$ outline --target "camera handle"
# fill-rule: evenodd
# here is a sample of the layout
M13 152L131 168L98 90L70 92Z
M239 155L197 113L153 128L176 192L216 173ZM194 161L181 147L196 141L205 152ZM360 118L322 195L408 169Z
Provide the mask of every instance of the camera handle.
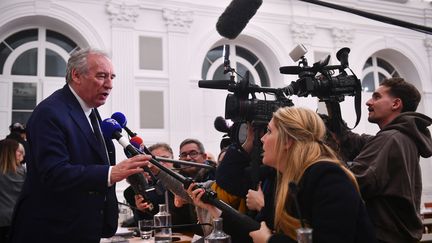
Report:
M355 128L359 124L361 116L361 99L362 87L360 81L355 74L351 70L357 82L356 83L355 92L354 103L356 114L356 122L353 128L349 128L346 123L342 119L340 105L339 101L336 99L329 99L325 100L326 107L328 112L328 115L330 119L331 125L330 129L337 135L341 135L342 129L347 129L351 130Z
M261 159L262 150L261 133L266 130L267 124L269 123L265 122L261 122L253 121L251 124L253 128L254 133L253 146L250 157L251 157L250 168L250 176L252 184L251 185L251 189L256 190L257 190L260 179L260 167L262 164L262 157Z
M251 180L250 189L257 190L260 180L260 170L262 163L262 148L261 135L266 129L268 122L263 122L253 121L251 124L253 128L254 136L252 149L250 153L250 158L249 175ZM248 209L246 213L249 217L254 218L258 211Z

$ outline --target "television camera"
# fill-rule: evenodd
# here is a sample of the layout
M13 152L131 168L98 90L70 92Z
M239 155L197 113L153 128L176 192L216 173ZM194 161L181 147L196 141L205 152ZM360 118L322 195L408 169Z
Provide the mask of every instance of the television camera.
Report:
M308 52L303 45L298 45L290 54L291 58L296 61L300 60L298 66L288 66L280 67L280 73L285 74L296 74L300 78L283 88L277 88L261 87L255 84L249 83L249 75L247 71L245 77L239 82L234 82L234 74L235 70L229 67L229 60L226 58L224 63L226 72L231 72L231 76L230 80L200 80L198 83L199 88L223 89L233 93L227 94L225 105L225 119L231 119L234 123L229 134L232 141L240 144L243 139L244 132L242 132L244 123L249 122L256 124L266 124L271 120L273 112L280 107L289 106L294 106L293 102L289 97L293 95L301 97L306 97L309 95L319 98L319 101L326 102L331 117L336 118L342 124L341 120L339 102L344 101L345 96L355 96L357 119L356 126L360 118L361 89L361 85L360 81L351 70L350 76L345 70L349 69L348 60L349 48L345 47L339 50L336 55L337 59L340 61L340 65L329 65L330 55L308 67L307 60L304 55ZM272 94L276 98L273 100L261 100L257 98L256 93ZM337 69L338 75L335 75Z

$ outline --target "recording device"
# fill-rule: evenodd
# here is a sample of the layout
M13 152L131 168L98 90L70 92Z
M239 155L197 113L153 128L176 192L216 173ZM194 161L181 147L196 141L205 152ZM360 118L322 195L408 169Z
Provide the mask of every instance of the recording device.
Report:
M225 37L229 39L235 39L246 26L249 21L255 14L258 9L262 4L262 0L232 0L232 1L225 10L219 18L216 25L216 29L220 35Z
M339 50L336 55L338 60L340 61L340 65L328 65L330 58L330 54L324 59L313 64L312 67L308 66L307 59L302 54L298 66L288 66L280 67L280 73L285 74L296 74L300 77L297 81L293 81L288 87L283 88L283 92L287 95L296 95L300 97L306 97L310 94L312 96L318 97L320 101L335 101L339 102L343 101L345 96L351 96L360 95L361 91L361 85L360 81L354 74L348 75L345 70L349 68L348 63L348 56L350 49L346 47ZM294 58L304 51L303 47L297 47L293 50L297 50ZM335 70L339 71L338 75L334 76Z
M202 198L203 202L209 203L215 206L224 212L237 220L242 223L241 227L249 232L257 230L260 228L260 224L247 216L240 213L236 210L224 202L218 199L216 192L204 188L205 192ZM108 118L103 121L101 125L102 130L105 137L113 139L116 139L123 148L128 150L132 154L136 155L144 153L134 148L120 133L121 127L114 119ZM152 157L149 161L154 165L175 179L182 183L185 188L188 188L193 181L189 178L187 178L165 167L156 159Z
M349 67L348 56L350 49L345 47L337 52L336 56L341 65L328 65L330 58L330 54L324 59L313 64L312 67L308 66L307 60L303 55L300 59L298 66L288 66L280 67L281 74L297 74L299 79L292 82L282 90L287 95L296 95L300 97L306 97L309 95L319 98L319 101L326 103L327 108L331 122L330 129L334 132L338 134L344 129L349 129L346 124L342 119L340 107L339 103L345 100L345 96L354 96L357 119L354 128L358 125L361 115L361 82L352 71ZM305 50L303 47L295 47L296 53L300 53ZM346 70L350 70L351 74L347 74ZM334 75L336 70L338 70L338 74Z
M301 223L302 228L305 228L306 226L304 218L302 216L300 208L297 197L298 191L298 187L296 183L294 182L290 182L289 185L289 193L292 197L292 199L294 203L295 208L295 212L296 212Z
M195 167L204 168L210 170L215 170L216 168L210 165L203 163L197 163L188 161L178 160L163 157L155 156L154 157L156 160L168 163L172 163L175 165L182 165Z
M110 117L113 119L126 131L131 138L130 139L130 144L136 149L161 161L169 163L173 163L176 165L185 165L203 168L213 170L216 169L212 166L205 164L195 163L187 161L177 160L160 157L153 156L153 155L144 144L144 143L143 139L126 127L127 121L126 117L120 112L116 112ZM130 154L130 150L126 149L126 153ZM136 155L137 154L132 154L132 156ZM156 182L156 178L151 178L154 179ZM121 133L121 128L120 131Z
M126 131L128 135L132 138L136 136L137 136L137 134L133 132L126 126L127 124L127 120L125 116L120 112L116 112L112 114L111 118L117 121L122 128Z
M230 119L234 122L230 129L229 135L234 143L241 144L244 139L239 137L241 133L243 137L245 133L245 123L250 122L256 124L265 124L264 126L271 120L273 112L280 107L289 106L294 106L293 102L285 96L282 89L268 88L249 83L249 76L247 72L245 76L240 82L236 82L233 80L200 80L197 85L201 88L224 89L234 93L227 95L225 105L225 119ZM261 100L256 98L256 93L263 93L266 95L273 96L274 100ZM219 120L217 126L221 125Z
M131 137L130 141L131 145L132 145L137 149L141 150L143 149L142 145L143 143L143 139L137 136L133 137Z
M101 124L101 129L105 137L109 139L115 138L128 152L126 155L132 157L139 154L135 148L129 142L126 138L121 135L122 128L117 122L117 121L111 118L106 118L108 119L103 120ZM130 184L135 194L143 196L144 200L146 200L149 204L149 211L153 211L155 208L149 199L147 195L148 191L154 190L154 188L149 185L146 179L142 173L137 173L127 177L127 180ZM148 167L142 168L154 178L154 176L151 172Z

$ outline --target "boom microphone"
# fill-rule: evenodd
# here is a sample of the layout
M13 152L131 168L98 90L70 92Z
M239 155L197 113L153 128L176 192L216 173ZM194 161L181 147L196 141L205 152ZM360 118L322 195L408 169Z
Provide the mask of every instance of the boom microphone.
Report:
M262 4L262 0L232 0L232 1L225 10L219 18L217 23L216 28L219 34L229 39L235 39L245 27L249 21L255 14L258 9Z
M307 68L303 68L299 66L284 66L279 68L281 74L297 74L301 73L301 72L306 70L307 72Z

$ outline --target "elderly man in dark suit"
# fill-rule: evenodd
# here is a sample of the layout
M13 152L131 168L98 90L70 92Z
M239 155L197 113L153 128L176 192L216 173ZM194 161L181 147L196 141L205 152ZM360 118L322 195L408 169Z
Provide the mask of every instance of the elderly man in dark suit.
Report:
M20 198L17 204L12 225L11 242L75 242L99 242L101 237L109 237L115 234L117 228L118 212L117 199L115 193L115 183L135 173L139 173L143 171L141 167L147 165L149 156L139 155L115 164L114 146L112 141L102 139L99 124L100 118L96 108L104 104L112 88L112 82L115 75L111 61L105 53L94 49L85 49L73 53L68 62L66 80L67 84L62 88L40 103L35 109L27 124L28 140L30 145L27 178Z

